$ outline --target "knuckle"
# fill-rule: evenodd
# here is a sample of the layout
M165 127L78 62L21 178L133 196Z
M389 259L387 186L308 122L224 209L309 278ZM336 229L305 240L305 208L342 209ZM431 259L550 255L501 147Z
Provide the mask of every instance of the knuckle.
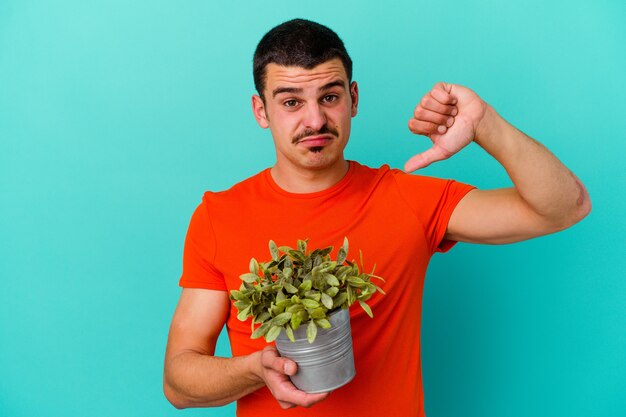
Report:
M263 352L262 357L261 356L263 366L269 368L271 367L273 362L273 358L272 355L267 352Z
M311 399L308 399L304 401L303 400L302 407L307 408L309 408L313 406L317 401L315 401Z

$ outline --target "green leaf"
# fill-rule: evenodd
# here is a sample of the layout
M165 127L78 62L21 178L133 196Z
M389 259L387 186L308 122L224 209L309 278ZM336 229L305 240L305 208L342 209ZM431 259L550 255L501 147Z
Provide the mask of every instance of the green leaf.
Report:
M361 286L366 283L364 280L358 277L347 277L346 280L349 283L355 286Z
M326 317L326 311L321 307L319 307L315 309L310 313L310 317L314 319L322 319Z
M302 311L306 308L301 304L294 304L286 308L286 311L292 313L296 313L300 311Z
M287 298L276 302L276 306L277 306L284 310L285 309L292 305L291 300Z
M304 254L306 253L307 245L307 240L298 240L297 244L298 248L298 250Z
M247 318L249 313L252 306L250 305L243 310L238 313L237 318L241 321L245 321Z
M336 287L338 287L340 284L339 280L334 275L327 273L325 273L324 276L325 281L330 285Z
M282 301L286 299L286 297L282 290L279 290L276 294L276 301L277 303Z
M289 324L285 328L286 333L291 342L295 343L296 340L295 339L293 331Z
M364 301L358 300L358 301L360 305L367 314L372 318L373 318L373 314L371 309Z
M314 321L312 320L308 323L307 330L307 339L309 343L314 343L312 342L316 339L317 333L317 327Z
M331 297L335 297L339 291L339 287L330 287L324 291L325 293Z
M313 281L313 288L317 290L322 291L327 287L327 284L323 276L324 275L317 275L319 276L313 278L312 283Z
M279 258L279 252L278 248L273 240L270 240L269 243L269 248L271 256L274 261L277 261Z
M287 292L291 294L295 294L298 293L298 288L287 282L285 282L284 287Z
M343 244L341 249L343 249L347 255L348 251L349 253L349 245L347 237L344 237L344 239Z
M348 297L346 293L342 292L341 291L333 300L333 308L336 308L342 306L346 301Z
M386 295L385 291L384 291L379 287L374 284L372 284L376 289L376 290L384 295Z
M333 261L326 261L319 265L319 268L320 272L325 273L332 270L337 266L337 262Z
M278 326L272 325L269 330L265 336L265 340L269 343L274 341L279 335L281 331L283 328L282 326Z
M319 270L319 266L314 266L311 271L311 275L313 280L318 279L321 277L322 277L322 275Z
M358 295L357 299L363 301L367 301L371 298L373 294L372 293L362 292L362 293Z
M252 339L256 339L266 334L270 328L272 323L269 321L264 323L260 326L252 333L251 337Z
M292 314L291 320L290 325L291 323L291 327L294 330L298 329L302 321L302 316L299 314Z
M276 286L275 285L270 283L271 284L266 284L259 286L255 287L261 292L270 293L275 292L275 291L280 289L281 287L280 285Z
M271 314L268 312L266 311L262 311L256 318L256 322L260 322L258 323L264 322L270 318L271 318ZM261 307L263 307L262 305Z
M293 274L293 270L289 267L285 267L283 271L283 276L285 279L289 279L292 275Z
M314 300L315 301L320 302L321 296L321 295L318 291L314 290L310 290L310 291L305 292L304 296L308 299Z
M333 308L333 301L332 297L325 293L322 293L321 296L321 301L324 306L329 310Z
M242 291L232 290L231 289L230 296L231 300L244 301L249 301L249 300L246 294L245 295Z
M304 261L304 268L307 272L311 270L313 266L313 261L311 257L306 257Z
M253 304L249 301L242 300L240 301L236 301L234 304L238 311L241 311L252 305Z
M240 275L240 279L247 283L251 284L256 282L260 280L260 278L258 275L251 273L247 273Z
M309 314L307 310L303 310L297 313L296 314L300 316L302 320L302 322L307 322L309 319Z
M272 319L272 325L279 326L281 326L290 321L291 317L292 317L292 313L289 312L285 312L278 315Z
M289 251L294 250L291 247L287 246L281 246L277 248L279 249L278 250L284 253L288 253Z
M330 246L320 250L319 253L321 256L325 256L332 252L333 248L333 246Z
M288 253L290 257L299 262L304 262L305 260L305 256L301 251L297 250L292 250Z
M341 280L342 279L344 278L351 269L351 267L347 265L340 267L335 273L336 277Z
M347 301L349 306L351 306L355 301L355 295L354 291L352 287L348 286L346 291L347 297Z
M255 274L253 275L258 275L259 269L259 265L255 258L252 258L250 261L249 265L250 273Z
M309 280L304 280L300 286L299 285L299 290L303 292L303 293L307 291L311 290L312 286L312 282L309 278Z
M314 309L319 307L320 306L318 302L310 299L302 299L301 302L307 309Z
M345 261L347 257L347 253L344 249L343 247L339 249L338 254L337 260L337 264L342 265Z
M326 329L328 329L332 327L330 323L327 319L317 319L319 320L315 320L316 325L321 328Z

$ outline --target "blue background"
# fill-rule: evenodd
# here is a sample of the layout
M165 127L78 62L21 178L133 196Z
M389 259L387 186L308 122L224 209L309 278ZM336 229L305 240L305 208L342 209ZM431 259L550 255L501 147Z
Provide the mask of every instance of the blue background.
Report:
M0 13L0 416L232 416L235 408L176 411L161 394L162 364L169 323L178 297L183 243L188 221L204 190L222 190L274 163L270 132L259 129L250 111L252 53L260 37L275 24L297 16L326 23L341 35L355 63L354 77L360 84L361 102L346 156L371 166L401 167L408 157L427 148L429 141L412 135L405 126L418 99L439 80L470 86L511 122L552 149L587 185L595 207L585 221L562 233L514 245L494 247L463 244L433 260L425 289L422 354L428 417L626 416L626 346L625 177L626 7L624 1L413 1L383 2L343 1L293 2L127 1L63 0L57 1L1 0ZM484 188L509 186L504 170L474 144L454 158L423 170L423 174L457 179ZM220 339L219 354L228 355L226 339Z

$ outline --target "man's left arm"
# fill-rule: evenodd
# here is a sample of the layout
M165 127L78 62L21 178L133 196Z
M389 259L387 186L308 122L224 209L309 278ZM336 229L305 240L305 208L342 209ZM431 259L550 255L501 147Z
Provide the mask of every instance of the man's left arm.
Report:
M427 136L435 143L431 149L410 159L404 169L411 172L435 161L450 157L472 141L476 143L496 159L506 170L514 185L510 188L471 191L459 202L450 219L445 237L452 240L476 243L499 244L515 242L563 230L584 218L592 208L589 196L581 181L546 148L508 123L495 110L472 91L462 86L438 83L421 101L415 110L414 117L409 123L409 128L415 133Z

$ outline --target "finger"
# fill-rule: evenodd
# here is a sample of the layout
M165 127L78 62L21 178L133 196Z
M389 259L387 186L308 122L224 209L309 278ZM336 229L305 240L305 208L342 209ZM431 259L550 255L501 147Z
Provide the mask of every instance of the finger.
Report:
M416 155L409 159L405 164L404 168L405 172L409 173L428 166L434 162L446 159L450 155L446 155L440 147L435 146L422 153Z
M427 136L434 134L442 134L446 132L448 128L444 125L440 125L432 122L416 120L417 119L411 119L408 124L409 130L416 134Z
M436 84L433 87L433 88L437 88L442 90L448 93L450 93L452 89L452 84L439 81L441 82L434 83Z
M292 403L277 400L282 409L288 409L296 407L296 405Z
M297 364L293 361L287 358L279 356L278 352L274 346L267 346L264 350L262 356L262 365L267 368L271 369L282 374L289 375L294 375L297 371Z
M268 387L282 408L292 408L296 406L309 407L327 398L330 393L310 394L302 391L295 387L287 375L292 375L296 373L297 369L297 365L292 361L286 358L280 357L274 346L268 346L263 350L261 358L263 367L266 368L264 379Z
M434 96L439 95L432 91L422 97L418 106L416 106L416 112L421 108L435 112L445 115L450 115L455 116L458 112L457 107L451 104L446 104L445 102L441 102Z
M453 105L456 104L456 99L451 93L452 89L452 85L447 83L439 82L434 87L431 91L430 94L434 99L443 104Z
M271 387L272 393L279 403L283 403L287 406L293 405L294 406L299 406L307 408L327 398L330 394L330 392L314 394L307 393L303 391L298 390L294 385L289 382L286 382L277 386Z
M443 125L449 127L451 127L454 122L454 118L453 116L441 114L436 112L427 110L421 107L417 108L414 114L415 119L420 121L424 121L434 123L438 125Z

